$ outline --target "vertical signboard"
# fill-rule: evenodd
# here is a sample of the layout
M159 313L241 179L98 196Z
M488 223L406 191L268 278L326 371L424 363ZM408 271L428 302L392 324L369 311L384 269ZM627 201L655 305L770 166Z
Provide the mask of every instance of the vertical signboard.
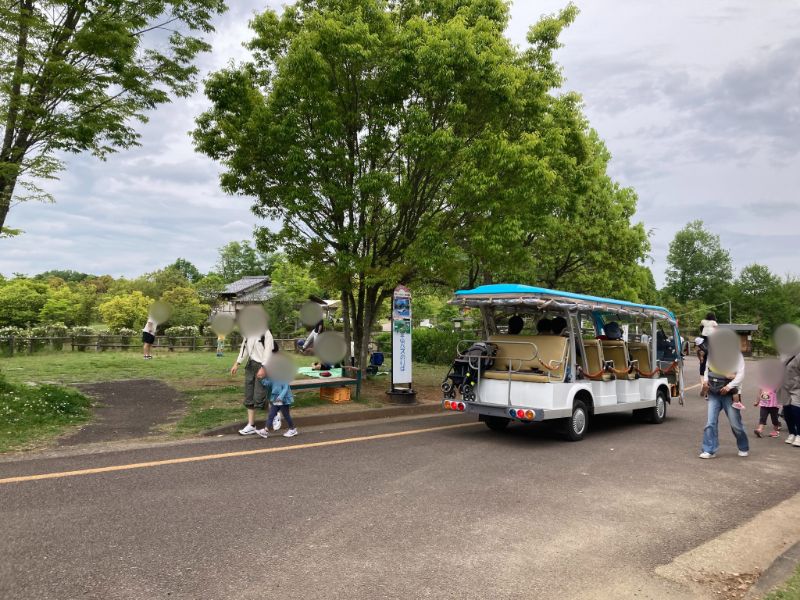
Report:
M409 289L404 286L398 286L394 291L392 302L392 384L410 384L412 380L412 331L411 294Z

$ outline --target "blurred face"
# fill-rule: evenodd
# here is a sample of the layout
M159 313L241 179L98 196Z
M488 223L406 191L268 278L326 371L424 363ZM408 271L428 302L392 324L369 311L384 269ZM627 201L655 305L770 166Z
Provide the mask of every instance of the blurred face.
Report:
M739 337L734 331L727 329L716 329L709 337L709 349L711 361L716 368L722 371L727 372L735 371L738 365L740 354Z

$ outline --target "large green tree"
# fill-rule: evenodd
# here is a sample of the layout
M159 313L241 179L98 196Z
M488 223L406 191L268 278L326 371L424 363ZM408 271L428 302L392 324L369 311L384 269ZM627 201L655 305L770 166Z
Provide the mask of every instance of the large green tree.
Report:
M253 19L252 61L212 74L205 88L213 107L199 118L194 136L198 150L225 164L221 181L224 191L255 197L254 214L280 221L282 228L275 237L263 229L259 239L265 246L281 244L293 261L311 263L320 272L324 284L341 290L346 335L353 338L362 364L376 312L396 285L435 273L442 260L454 257L455 243L449 243L464 214L465 196L452 193L482 154L479 150L501 137L522 110L549 102L552 78L558 69L550 57L561 28L553 19L530 31L530 49L521 52L503 35L509 19L508 4L501 0L406 0L300 0L279 14L269 10ZM575 10L570 7L560 21L569 21Z
M696 220L687 224L684 228L677 232L669 247L665 291L682 304L690 300L701 300L709 304L714 304L724 300L730 285L733 281L732 261L729 252L721 246L720 238L706 229L702 220Z
M759 264L751 264L744 268L735 282L733 290L733 303L734 315L737 322L757 323L763 327L762 334L771 335L778 326L784 323L793 321L800 316L800 307L792 301L790 286L779 277L771 272L767 266Z
M37 324L41 318L39 314L47 299L47 285L22 278L17 278L0 287L0 326L16 326L20 327Z
M101 157L117 149L136 145L138 136L132 123L146 121L146 111L169 100L170 95L187 96L193 89L197 68L192 64L196 54L210 48L199 36L212 30L211 17L225 9L224 0L5 0L0 3L0 236L12 204L33 197L50 197L35 185L36 179L53 178L62 166L56 152L90 152Z
M227 284L246 276L269 275L274 267L275 257L270 253L261 251L253 246L248 240L230 242L219 249L218 259L215 270Z

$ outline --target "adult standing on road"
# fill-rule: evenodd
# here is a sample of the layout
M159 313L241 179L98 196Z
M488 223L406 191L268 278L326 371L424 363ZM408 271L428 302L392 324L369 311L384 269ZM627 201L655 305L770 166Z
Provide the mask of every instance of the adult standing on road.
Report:
M704 431L700 459L707 459L714 458L719 448L719 413L724 410L736 439L739 457L746 457L749 453L749 441L742 422L741 413L734 405L736 401L735 397L739 392L745 376L745 359L737 349L731 363L736 365L734 372L727 372L723 369L714 366L714 349L710 344L710 359L702 381L702 395L706 397L707 403L707 421ZM720 348L721 355L724 348ZM723 364L729 362L724 359Z
M236 375L240 365L246 362L245 371L245 394L244 405L247 409L248 423L243 429L239 430L240 435L251 435L256 433L255 420L256 410L261 410L265 408L269 391L265 386L261 385L260 380L266 377L266 367L272 354L279 350L270 331L265 324L257 330L247 326L242 327L244 336L237 359L230 371L231 375Z
M778 400L783 406L783 413L788 429L788 436L784 442L791 444L795 447L800 448L800 348L797 353L786 360L783 380L782 385L778 387Z
M143 354L145 360L152 359L151 350L152 352L152 344L154 343L158 324L151 315L149 316L147 321L142 330Z

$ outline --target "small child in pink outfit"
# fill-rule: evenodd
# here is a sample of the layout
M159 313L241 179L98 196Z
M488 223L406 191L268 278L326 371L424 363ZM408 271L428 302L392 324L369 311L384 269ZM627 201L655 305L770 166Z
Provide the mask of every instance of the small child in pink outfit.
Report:
M760 406L760 412L759 425L753 432L760 438L769 416L772 420L773 430L770 434L770 437L775 438L779 437L780 426L779 413L779 405L777 399L776 391L765 387L761 387L758 398L753 406Z

